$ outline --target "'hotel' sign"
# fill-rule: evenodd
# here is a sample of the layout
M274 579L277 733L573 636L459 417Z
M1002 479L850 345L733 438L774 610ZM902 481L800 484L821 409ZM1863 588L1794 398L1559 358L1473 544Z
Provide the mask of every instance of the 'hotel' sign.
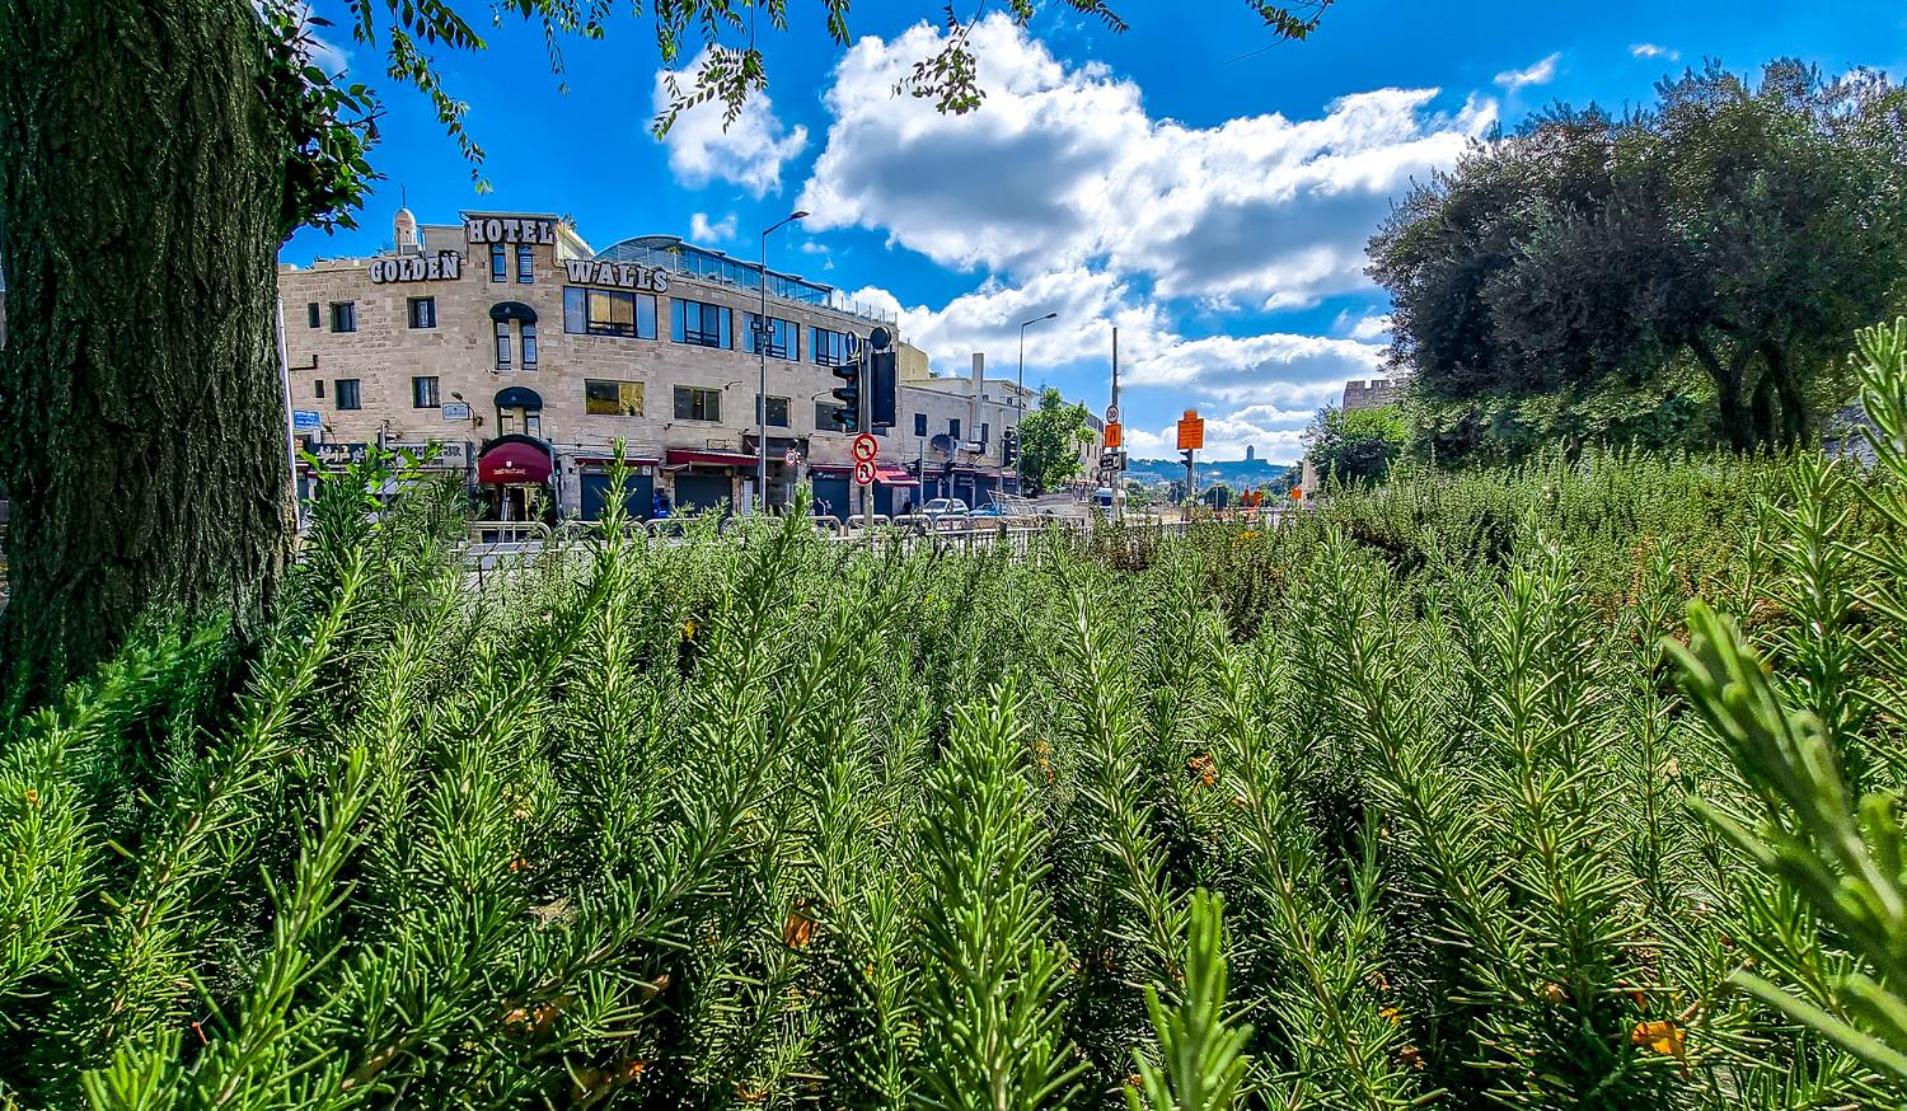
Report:
M465 224L467 242L474 244L509 243L552 244L556 242L556 221L549 219L506 217L467 217Z

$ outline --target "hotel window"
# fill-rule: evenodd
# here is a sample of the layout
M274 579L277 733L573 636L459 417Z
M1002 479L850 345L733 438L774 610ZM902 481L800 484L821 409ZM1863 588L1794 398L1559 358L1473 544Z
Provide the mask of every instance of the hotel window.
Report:
M431 329L436 328L435 299L428 297L413 297L408 299L408 311L409 327L413 329Z
M990 432L990 425L984 422L980 424L979 435L979 442L984 446L989 442Z
M586 413L596 415L625 416L644 416L645 389L642 382L585 379Z
M325 397L325 383L323 379L317 379L314 381L315 389L315 397L321 399Z
M676 420L719 421L721 394L719 390L682 386L675 386L674 391L674 415Z
M850 360L848 344L850 338L848 334L812 326L810 330L810 347L813 362L819 365L830 366L846 365Z
M530 284L534 282L534 256L533 247L528 244L519 244L516 249L516 281L520 284Z
M492 243L490 247L490 281L497 283L505 282L508 278L507 267L508 259L506 246L501 243Z
M526 321L520 324L521 344L521 364L525 370L535 370L538 363L538 353L535 323Z
M330 330L335 333L348 333L357 331L357 323L354 302L347 301L330 303Z
M440 408L439 379L435 376L412 376L413 408Z
M961 438L961 421L957 418L950 418L949 423L949 435L958 442Z
M672 337L675 342L724 349L732 348L731 328L733 312L724 306L683 299L671 299Z
M567 286L564 291L564 320L566 333L655 339L657 304L654 295Z
M918 437L924 437L928 435L928 416L924 413L916 413L914 416L914 434Z
M505 370L510 367L512 359L512 341L510 323L506 320L497 320L495 324L495 343L496 363L498 370Z
M766 418L765 422L760 422L760 395L758 395L758 423L764 423L768 426L786 428L790 426L790 418L789 409L790 399L785 397L768 396L767 401Z
M361 408L360 383L359 379L340 379L335 382L334 396L335 408L339 410L357 410Z
M315 329L322 326L322 316L320 302L309 302L307 306L309 327Z
M791 321L770 317L767 321L768 336L766 346L767 357L788 360L798 359L798 326ZM757 332L761 317L754 313L744 313L743 350L751 354L756 353Z

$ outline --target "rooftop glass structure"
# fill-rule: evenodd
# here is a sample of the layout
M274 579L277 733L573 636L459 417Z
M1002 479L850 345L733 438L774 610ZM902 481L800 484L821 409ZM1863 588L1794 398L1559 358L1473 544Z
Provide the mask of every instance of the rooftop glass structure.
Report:
M673 236L653 235L628 238L609 246L595 255L597 261L620 262L662 268L706 281L717 282L748 291L760 289L762 269L758 264L733 258L725 253L695 246ZM769 269L767 273L767 290L772 298L821 306L869 319L893 323L893 313L849 299L835 288Z

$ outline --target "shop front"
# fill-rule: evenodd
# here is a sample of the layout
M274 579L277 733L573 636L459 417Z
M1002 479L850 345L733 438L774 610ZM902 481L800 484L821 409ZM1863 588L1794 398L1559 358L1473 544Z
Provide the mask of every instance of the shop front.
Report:
M613 485L611 471L615 464L615 455L574 453L563 456L577 494L575 510L580 520L599 521L611 503ZM622 460L625 472L623 499L626 514L634 521L645 521L657 516L658 475L660 458L625 454Z
M551 496L550 480L554 470L554 460L550 446L541 440L522 434L509 434L487 441L478 457L477 474L486 517L491 520L510 521L554 520L554 500Z
M809 469L813 496L812 513L845 519L851 511L851 472L849 468L837 466L814 466Z
M673 513L703 512L725 507L729 513L745 496L744 487L752 488L753 472L757 464L757 458L743 453L713 450L668 449L666 453L666 470L671 480Z
M875 484L872 488L875 513L892 517L907 512L919 510L921 503L919 498L920 482L909 470L897 465L881 464L877 466Z
M800 461L809 455L809 440L804 437L770 435L768 439L767 468L767 505L772 509L792 505L799 477ZM752 476L761 463L755 454L759 440L756 434L748 434L743 437L744 453L752 457L748 474Z

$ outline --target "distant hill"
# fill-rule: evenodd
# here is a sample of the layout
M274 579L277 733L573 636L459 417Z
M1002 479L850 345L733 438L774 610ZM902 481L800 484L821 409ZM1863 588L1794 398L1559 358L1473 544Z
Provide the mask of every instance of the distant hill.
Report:
M1278 463L1264 460L1211 462L1200 460L1196 465L1200 487L1206 487L1221 481L1235 489L1249 489L1267 485L1283 490L1288 482L1287 474L1295 464ZM1128 460L1127 476L1141 478L1151 475L1168 482L1183 481L1185 471L1183 463L1177 459L1157 460Z

